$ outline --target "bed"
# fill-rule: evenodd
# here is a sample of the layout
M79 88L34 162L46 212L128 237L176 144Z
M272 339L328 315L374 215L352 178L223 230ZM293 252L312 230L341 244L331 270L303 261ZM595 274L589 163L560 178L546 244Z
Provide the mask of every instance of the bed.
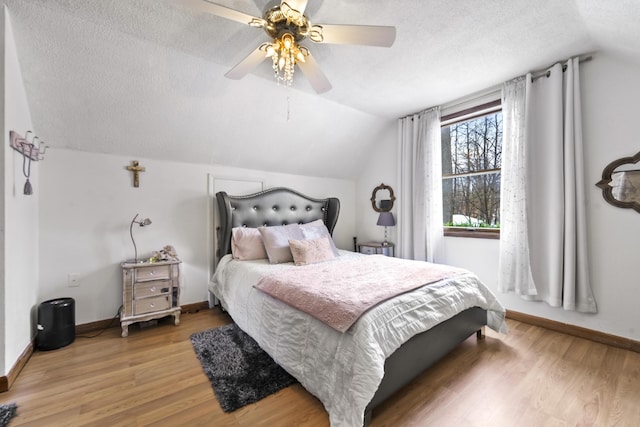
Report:
M257 289L255 285L264 276L273 272L299 268L292 263L270 264L268 259L241 261L231 257L232 229L242 227L249 229L290 224L306 224L321 220L329 233L333 233L341 206L337 198L316 199L286 188L275 188L245 196L231 196L222 191L216 194L218 208L217 247L218 263L209 290L239 327L252 336L271 357L296 378L309 392L318 397L328 411L332 427L367 425L371 421L372 410L390 396L474 333L481 339L485 325L501 332L506 332L503 307L473 273L469 272L409 291L378 304L368 310L345 332L338 331L319 320ZM364 255L339 249L339 256L323 264L360 262L361 257L378 257L394 262L383 255Z

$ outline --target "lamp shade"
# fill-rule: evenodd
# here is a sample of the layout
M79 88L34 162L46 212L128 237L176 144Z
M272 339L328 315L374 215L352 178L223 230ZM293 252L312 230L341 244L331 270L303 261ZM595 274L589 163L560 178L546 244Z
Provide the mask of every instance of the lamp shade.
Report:
M394 226L395 224L395 220L391 212L380 212L379 217L377 223L377 225L382 226Z

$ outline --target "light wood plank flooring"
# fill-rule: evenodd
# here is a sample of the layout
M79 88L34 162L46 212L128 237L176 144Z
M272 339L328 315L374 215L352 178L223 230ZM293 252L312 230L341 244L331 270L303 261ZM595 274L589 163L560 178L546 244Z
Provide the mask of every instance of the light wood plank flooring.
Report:
M189 337L191 333L229 323L231 318L217 309L182 315L181 325L175 327L170 319L148 328L131 327L129 338L120 338L120 328L112 328L95 338L78 338L69 346L49 352L35 352L11 389L0 395L0 403L17 402L19 415L8 426L252 426L328 426L328 417L320 402L298 385L290 387L257 403L228 414L222 412L192 349ZM503 337L487 329L487 339L479 341L472 337L374 412L372 426L635 426L640 426L640 354L557 333L515 321L508 321L511 333Z

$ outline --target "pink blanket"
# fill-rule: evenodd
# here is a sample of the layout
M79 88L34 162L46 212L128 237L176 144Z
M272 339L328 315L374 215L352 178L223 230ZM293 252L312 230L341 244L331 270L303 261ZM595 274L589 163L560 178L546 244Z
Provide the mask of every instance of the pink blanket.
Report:
M468 272L465 270L443 265L388 257L380 255L371 255L343 260L338 260L287 269L262 277L254 287L294 307L315 317L338 331L345 332L367 310L377 304L398 295L431 283Z

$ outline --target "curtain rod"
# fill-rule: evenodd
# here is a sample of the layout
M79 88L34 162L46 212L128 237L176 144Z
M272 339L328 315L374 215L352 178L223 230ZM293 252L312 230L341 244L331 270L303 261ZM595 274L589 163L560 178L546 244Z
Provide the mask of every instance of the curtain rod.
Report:
M471 99L478 98L501 90L501 85L496 85L476 93L451 102L451 103L442 105L441 109L449 108L463 104ZM549 66L545 69L531 72L532 76L532 82L542 77L550 75ZM579 57L579 63L589 62L593 59L593 55L590 54ZM406 115L403 117L399 118L400 120L410 118L415 115L427 111L432 108L437 108L435 107L431 107L411 114ZM563 73L566 69L566 64L562 65Z
M441 112L463 105L467 104L471 101L486 98L488 102L494 98L499 100L500 98L501 85L495 85L485 89L441 105L439 106L433 106L407 115L399 118L400 119L411 118L416 115L440 107ZM493 96L497 94L497 97Z
M539 78L546 77L548 78L550 75L550 70L551 66L543 70L540 70L531 72L532 77L531 78L532 82L539 79ZM593 59L592 55L587 55L589 56L584 56L579 58L579 63L583 63L591 61ZM567 67L566 63L562 65L562 71L565 72Z

